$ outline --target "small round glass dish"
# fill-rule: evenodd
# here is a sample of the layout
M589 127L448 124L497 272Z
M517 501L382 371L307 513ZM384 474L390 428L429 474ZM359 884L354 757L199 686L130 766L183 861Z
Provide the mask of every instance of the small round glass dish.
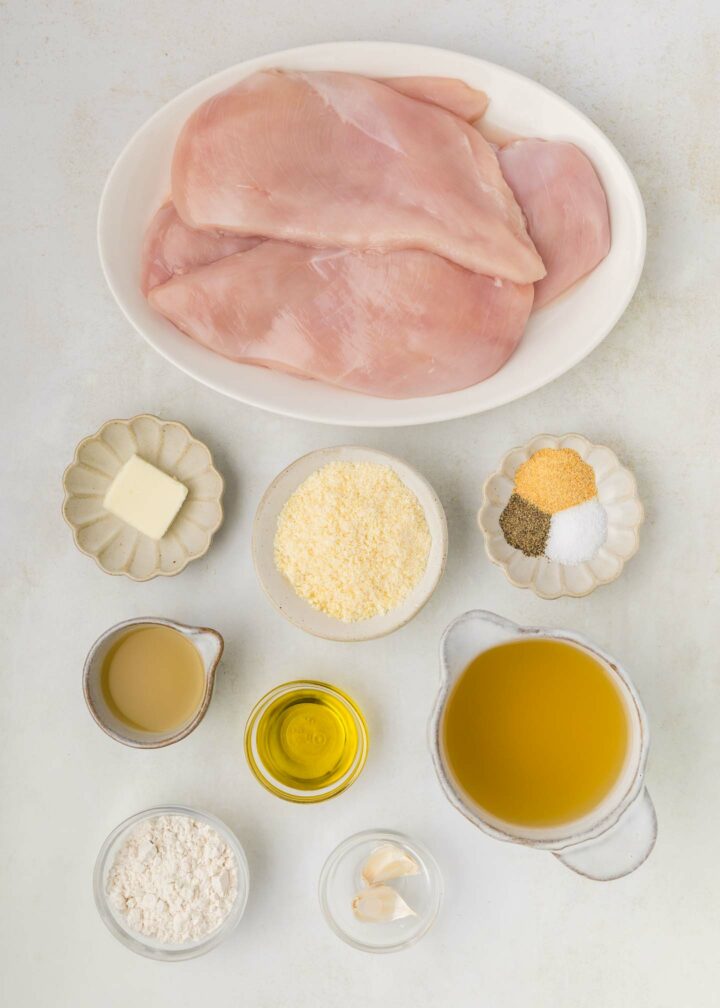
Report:
M347 838L329 856L321 872L319 883L319 899L325 919L335 934L352 947L366 952L381 953L400 951L420 940L431 927L437 915L443 897L443 883L439 867L430 852L421 844L398 832L386 830L368 830ZM419 870L418 874L394 879L384 883L392 887L414 912L415 915L388 922L368 922L360 920L355 916L352 904L354 896L366 887L362 877L362 869L370 855L384 844L391 844L398 847L417 862Z
M244 913L249 891L249 868L243 848L231 830L219 819L203 811L179 805L151 807L126 819L113 830L102 845L95 864L93 875L93 888L95 903L101 918L108 929L121 943L134 952L151 959L171 962L193 958L205 954L225 940L236 927ZM219 927L203 938L181 944L167 944L132 930L110 901L106 890L107 878L120 848L131 832L140 822L157 816L188 816L212 827L231 849L235 858L237 870L237 895L231 909Z
M340 689L327 683L310 680L296 680L277 686L262 697L251 711L245 728L245 750L250 769L260 784L273 794L285 800L298 803L317 803L335 796L346 790L358 777L366 762L368 750L368 733L365 719L354 701ZM295 777L294 784L280 779L263 758L261 750L267 717L274 719L282 715L288 719L277 731L283 734L302 732L311 761L323 747L322 726L298 724L298 719L292 719L291 707L295 704L301 719L308 720L307 714L299 708L312 704L322 706L324 698L328 698L325 716L332 718L333 728L341 737L345 751L341 764L329 769L320 779ZM336 737L333 745L339 745Z

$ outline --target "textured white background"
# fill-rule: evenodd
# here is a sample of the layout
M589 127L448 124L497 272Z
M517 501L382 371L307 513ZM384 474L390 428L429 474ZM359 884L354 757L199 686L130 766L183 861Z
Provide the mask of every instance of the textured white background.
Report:
M364 4L279 0L16 3L0 4L3 126L0 166L4 352L0 370L3 446L2 535L4 656L0 674L1 830L0 1001L11 1008L209 1005L276 1008L452 1005L457 1008L703 1008L718 1004L720 704L718 693L719 518L718 327L720 260L717 103L720 24L714 2L492 0L365 0ZM256 54L315 41L358 38L410 41L454 48L508 65L556 90L592 117L624 153L645 196L649 226L649 259L637 296L616 330L582 365L533 396L486 415L432 427L362 434L275 418L225 399L176 372L128 329L105 287L95 251L95 212L104 178L128 136L162 103L207 74ZM633 877L606 885L585 882L545 855L495 843L476 831L446 804L432 775L424 729L437 681L436 642L449 618L478 605L520 620L577 628L624 660L644 697L654 732L648 778L660 819L660 838L652 859ZM380 642L348 646L314 641L281 620L260 593L249 560L249 527L259 495L278 470L301 452L340 441L363 442L402 455L430 478L447 508L451 536L447 575L431 603L409 627ZM619 581L586 599L543 602L509 586L485 558L474 520L482 481L502 453L540 431L570 431L610 444L636 472L649 514L640 552ZM143 411L181 420L210 445L227 480L226 522L208 556L177 578L140 585L106 576L76 550L60 516L60 477L77 441L109 418ZM98 920L89 888L93 861L104 836L126 815L165 800L199 805L226 819L247 847L253 882L246 916L231 940L206 958L169 966L139 959L117 944ZM118 746L96 729L81 700L80 671L88 645L108 624L145 613L217 626L228 646L210 713L193 737L167 750L143 754ZM287 806L260 790L244 763L241 734L249 706L274 682L309 674L348 687L368 715L373 740L367 770L347 795L319 807ZM399 956L369 957L342 945L321 920L314 889L324 857L347 834L376 825L414 833L434 850L446 876L446 899L436 926L422 943Z

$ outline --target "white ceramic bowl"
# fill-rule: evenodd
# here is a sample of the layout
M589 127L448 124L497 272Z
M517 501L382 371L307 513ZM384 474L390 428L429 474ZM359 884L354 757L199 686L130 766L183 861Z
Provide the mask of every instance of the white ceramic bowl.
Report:
M334 424L374 427L413 425L479 413L526 395L561 375L583 359L611 331L632 297L644 263L646 230L642 200L630 170L609 140L591 121L562 98L513 71L470 56L439 49L388 42L342 42L309 46L266 55L237 65L204 80L169 102L141 127L123 151L110 174L99 206L98 231L100 258L111 291L130 322L156 350L190 376L231 397L287 416ZM435 75L458 77L488 93L491 101L487 120L522 135L574 141L592 160L608 197L613 241L609 255L594 271L562 297L532 316L519 348L496 375L466 390L433 397L397 400L370 397L266 369L231 362L192 341L150 308L140 291L140 260L142 239L149 220L168 194L171 157L178 132L191 112L206 99L259 69L270 67L310 70L343 70L372 76Z
M204 555L223 518L222 505L223 479L214 466L208 447L193 437L184 425L175 421L164 421L147 413L129 419L107 421L98 432L82 440L76 448L74 458L63 475L64 499L62 513L73 534L78 549L95 560L104 572L141 581L180 573L189 562ZM188 494L177 516L163 538L156 542L105 510L103 500L109 486L121 467L135 453L186 485Z
M502 459L499 469L488 478L483 488L483 504L478 514L478 523L484 535L487 554L491 561L501 567L510 582L518 587L532 589L540 598L579 597L587 595L600 585L612 582L620 575L626 561L636 553L639 547L639 528L644 518L644 511L633 474L621 464L614 452L608 447L594 444L580 434L568 434L561 437L541 434L522 447L512 449ZM570 566L551 561L544 557L529 557L507 543L499 524L500 517L513 491L515 474L519 466L541 448L572 448L594 469L599 499L607 514L608 526L606 542L590 561Z
M272 603L285 618L308 633L330 640L355 642L377 638L393 632L410 621L430 598L443 573L447 555L447 525L444 510L434 490L423 476L404 462L381 451L355 446L342 446L317 450L299 458L279 474L270 485L259 504L254 521L252 547L255 568L262 586ZM289 497L305 479L322 466L335 461L372 462L391 467L403 482L416 496L423 510L431 537L431 547L425 571L419 583L400 605L388 613L362 621L345 623L315 609L296 594L290 583L277 569L274 559L274 541L279 514Z

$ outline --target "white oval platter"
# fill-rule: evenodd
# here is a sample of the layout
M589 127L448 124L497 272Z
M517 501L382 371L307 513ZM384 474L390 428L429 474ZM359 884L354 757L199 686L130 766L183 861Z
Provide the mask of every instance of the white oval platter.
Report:
M101 262L112 293L131 324L159 353L196 380L232 398L282 415L325 423L363 427L407 426L478 414L522 397L560 376L586 357L612 329L631 300L642 271L647 238L642 198L629 168L607 137L584 115L555 93L511 70L472 56L435 48L388 42L337 42L308 46L265 55L233 66L198 83L166 104L139 129L120 155L109 176L101 199L98 221L98 239ZM485 381L462 391L431 397L397 400L370 397L279 372L229 361L192 341L149 307L140 290L140 250L146 225L169 192L170 163L177 134L190 113L206 99L256 71L268 67L307 70L341 70L373 76L435 75L456 77L489 93L490 106L486 119L517 134L573 141L589 156L608 195L613 243L608 257L590 274L559 299L532 316L519 348L499 372Z

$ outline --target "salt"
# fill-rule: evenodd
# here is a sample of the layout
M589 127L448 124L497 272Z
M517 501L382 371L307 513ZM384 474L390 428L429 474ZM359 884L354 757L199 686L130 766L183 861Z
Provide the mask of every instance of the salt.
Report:
M581 504L559 511L552 515L544 554L549 560L565 565L576 565L592 559L606 540L608 526L606 510L596 497Z

